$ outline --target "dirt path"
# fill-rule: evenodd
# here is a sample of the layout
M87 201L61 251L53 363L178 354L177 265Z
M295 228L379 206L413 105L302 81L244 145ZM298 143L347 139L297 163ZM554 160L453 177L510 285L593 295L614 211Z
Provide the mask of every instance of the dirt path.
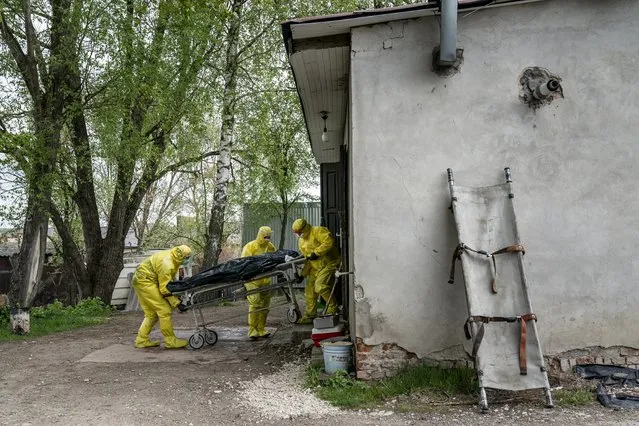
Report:
M587 408L567 410L524 406L498 407L488 415L478 414L475 406L447 407L426 413L397 413L391 407L362 411L343 411L327 405L300 387L306 357L298 355L298 347L289 343L294 327L285 320L285 308L277 308L269 318L269 325L278 329L272 339L255 342L245 340L239 327L245 326L246 305L239 303L235 306L209 308L206 312L207 319L235 317L215 323L222 331L219 343L196 350L165 351L161 348L135 350L132 346L142 315L138 313L118 313L105 324L25 341L0 344L0 425L178 425L299 424L303 425L334 424L368 425L433 424L447 425L474 424L536 424L543 422L562 424L635 424L636 413L610 411L596 405ZM188 336L193 326L191 312L173 316L176 327L182 336Z

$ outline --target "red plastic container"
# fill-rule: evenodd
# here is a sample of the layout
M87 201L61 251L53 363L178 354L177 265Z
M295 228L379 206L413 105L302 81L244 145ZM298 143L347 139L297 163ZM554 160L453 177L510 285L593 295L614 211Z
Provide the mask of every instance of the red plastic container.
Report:
M345 336L344 325L340 323L334 327L329 328L319 329L313 328L312 330L311 339L313 340L315 348L320 346L320 342L326 339L333 337Z

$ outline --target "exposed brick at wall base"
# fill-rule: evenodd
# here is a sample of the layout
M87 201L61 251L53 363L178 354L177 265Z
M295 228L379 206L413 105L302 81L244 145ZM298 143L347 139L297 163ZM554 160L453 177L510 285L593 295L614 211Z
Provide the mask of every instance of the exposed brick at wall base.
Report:
M420 359L416 354L408 351L394 343L385 343L377 345L366 345L361 338L356 338L357 378L365 380L375 380L393 376L399 369L407 365L417 366L418 365L425 365L443 368L474 368L474 363L470 356L463 350L463 347L452 347L445 350L434 353Z
M357 378L364 380L375 380L380 379L394 375L397 370L406 365L419 365L420 361L416 354L412 353L393 343L384 343L377 345L366 345L361 338L356 338Z
M474 362L469 359L453 359L441 360L424 358L421 362L425 365L446 369L457 368L474 368Z
M619 346L606 348L600 347L592 347L560 353L547 357L547 363L551 371L571 372L576 365L595 364L599 364L625 366L633 368L639 368L639 349Z
M366 345L361 338L356 338L356 344L357 378L364 380L376 380L392 376L401 368L407 365L415 366L422 364L444 368L474 368L473 361L468 357L459 356L466 359L443 359L426 357L422 359L418 358L416 354L408 351L394 343L384 343L376 345ZM572 372L576 365L594 364L615 365L639 369L639 349L621 346L604 348L600 347L592 347L564 352L545 357L547 365L551 373L560 371L566 373Z

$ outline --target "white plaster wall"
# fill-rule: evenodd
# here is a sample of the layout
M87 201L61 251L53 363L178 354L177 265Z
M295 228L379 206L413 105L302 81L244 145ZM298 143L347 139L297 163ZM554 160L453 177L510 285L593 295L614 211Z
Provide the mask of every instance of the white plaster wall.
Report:
M622 345L639 347L639 333L636 327L639 302L639 199L636 187L639 176L639 3L633 0L587 1L564 0L484 10L465 17L460 13L458 44L465 49L461 73L447 79L436 76L431 70L431 54L439 39L437 19L430 18L353 29L351 67L353 264L355 271L356 335L370 345L391 341L422 357L464 343L462 326L467 314L461 272L454 287L446 283L456 241L445 169L451 167L459 185L482 186L503 183L503 167L512 167L520 234L527 251L525 257L531 297L546 355L580 347ZM561 76L565 98L534 112L518 101L518 76L527 66L542 66Z

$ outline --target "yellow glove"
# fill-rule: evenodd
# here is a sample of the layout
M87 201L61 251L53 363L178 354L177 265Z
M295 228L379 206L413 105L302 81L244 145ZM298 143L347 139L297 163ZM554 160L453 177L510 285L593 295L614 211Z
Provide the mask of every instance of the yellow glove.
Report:
M181 299L177 296L172 295L170 296L166 296L165 298L171 307L173 309L177 308L177 306L181 303Z

